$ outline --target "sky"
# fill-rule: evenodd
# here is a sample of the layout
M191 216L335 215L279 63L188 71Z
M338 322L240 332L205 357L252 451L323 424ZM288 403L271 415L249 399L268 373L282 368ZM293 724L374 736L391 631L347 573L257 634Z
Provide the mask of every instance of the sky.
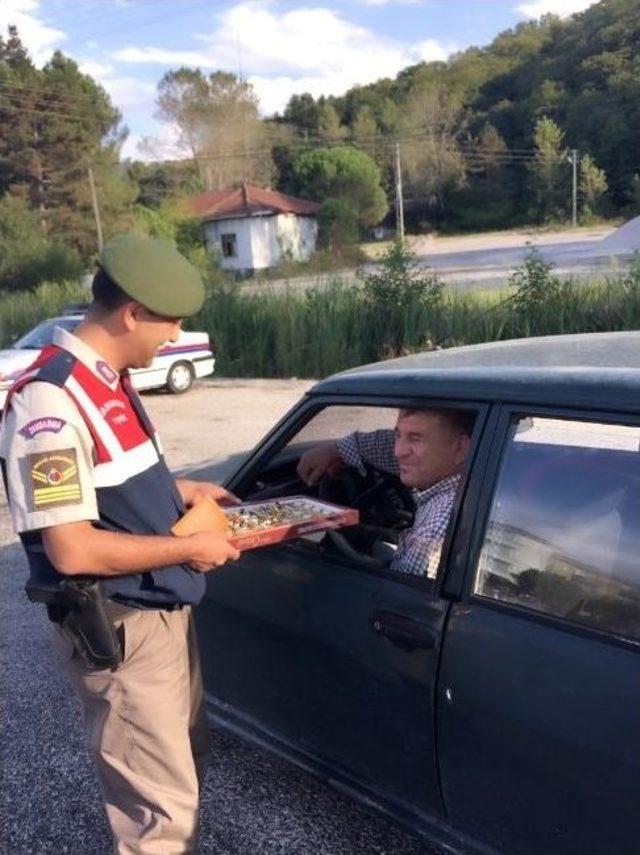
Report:
M0 30L14 23L37 66L43 65L58 48L106 88L130 132L122 156L147 159L177 156L175 129L157 119L155 103L157 84L167 70L185 65L211 72L221 68L241 75L254 86L263 116L282 111L292 94L310 92L315 96L344 93L349 87L396 75L404 67L425 60L441 60L472 45L486 46L498 33L521 22L550 12L565 17L593 5L596 0L344 0L338 3L331 0L240 0L236 2L205 0L0 0Z

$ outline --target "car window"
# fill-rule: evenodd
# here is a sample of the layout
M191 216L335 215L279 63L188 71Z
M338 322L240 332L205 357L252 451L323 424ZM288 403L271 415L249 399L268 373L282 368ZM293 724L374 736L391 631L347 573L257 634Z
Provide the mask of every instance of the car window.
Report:
M52 343L54 330L58 326L68 331L72 331L76 328L82 317L74 317L72 318L58 318L42 322L29 332L15 342L14 347L20 349L40 349Z
M322 410L313 417L290 442L288 446L338 439L353 431L373 431L379 429L393 429L397 415L397 409L369 406L332 406Z
M414 485L405 483L407 476L401 473L395 454L394 431L398 417L398 407L350 406L329 406L316 414L259 472L244 499L259 499L303 492L316 498L359 509L361 522L357 528L341 530L337 539L333 534L308 537L330 558L336 555L347 558L356 566L381 569L415 578L434 579L461 481L457 476L433 486L434 496L421 497ZM299 461L328 440L341 440L342 470L328 473L313 486L306 485L297 476L296 471Z
M640 427L535 417L518 419L513 425L499 475L474 583L474 593L631 638L640 639Z

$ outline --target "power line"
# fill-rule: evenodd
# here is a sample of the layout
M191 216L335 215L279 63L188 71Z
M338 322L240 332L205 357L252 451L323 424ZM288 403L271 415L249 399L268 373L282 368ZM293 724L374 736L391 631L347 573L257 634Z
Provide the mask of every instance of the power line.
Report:
M38 89L34 88L26 90L22 87L15 87L11 84L7 86L4 82L0 80L0 97L11 99L10 105L19 109L33 107L46 110L52 109L61 110L70 115L83 116L95 108L97 102L93 99L86 100L84 105L78 105L79 98L61 97L60 93L52 89ZM83 98L86 93L81 93L79 97Z
M17 110L21 113L34 114L42 117L47 116L65 119L72 122L81 123L91 120L90 114L74 113L69 113L59 110L48 108L42 108L11 104L10 107ZM0 105L0 110L6 109Z
M144 22L145 29L161 21L169 19L178 15L183 15L185 11L185 6L197 7L211 5L210 0L185 0L181 0L178 6L164 14L145 19ZM132 23L127 23L112 29L105 30L101 28L97 35L101 37L115 35L125 31L131 31ZM85 26L75 30L70 27L70 31L75 34L91 28ZM84 20L85 25L92 24L96 19ZM123 13L122 8L115 13L122 17Z
M368 144L381 148L393 148L398 142L407 143L430 140L438 143L441 135L434 132L425 132L420 126L416 126L420 133L399 135L392 138L380 134L373 136L354 136L314 137L305 139L285 140L275 136L273 145L278 145L288 150L311 150L315 148L336 146L349 144L361 147ZM565 155L546 155L533 149L482 149L467 143L449 144L444 145L440 142L441 151L499 162L535 161L562 162ZM32 101L18 99L18 104L10 103L11 107L27 113L54 117L79 122L86 122L90 117L88 113L68 107L60 109L30 106ZM242 157L253 157L268 156L272 154L271 148L261 150L246 150L215 155L201 155L195 160L204 161ZM16 94L8 93L7 97L16 99ZM0 95L4 83L0 82ZM41 92L38 97L46 97Z
M392 136L379 133L368 135L343 134L338 136L314 135L303 138L285 139L263 127L263 134L272 140L274 145L289 149L298 148L311 148L330 145L351 144L362 146L369 144L379 147L392 147L398 142L406 142L429 139L437 141L441 140L442 134L427 130L424 125L415 125L403 129L401 134ZM19 107L24 111L36 111L40 114L53 115L70 119L85 120L88 116L84 109L77 109L65 100L61 100L59 93L54 93L54 98L61 103L41 108L33 107L30 99L20 98L23 91L32 92L39 98L44 100L50 94L45 90L29 86L0 81L0 95L3 89L12 88L17 91L5 93L16 102L10 106ZM459 143L449 148L462 151L472 150L487 154L491 154L527 157L537 153L535 149L487 149L465 143ZM90 111L93 107L95 102L88 102L85 108Z

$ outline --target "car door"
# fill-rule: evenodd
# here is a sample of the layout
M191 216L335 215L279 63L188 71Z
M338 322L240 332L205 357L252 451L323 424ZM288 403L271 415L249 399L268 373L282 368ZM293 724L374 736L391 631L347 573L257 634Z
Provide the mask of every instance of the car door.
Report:
M324 552L311 540L300 540L246 553L237 563L209 577L205 599L199 611L199 633L210 712L280 747L304 761L323 766L328 776L358 790L377 795L404 811L418 812L427 817L442 817L434 739L435 680L448 602L439 596L439 582L357 565L342 556ZM309 431L290 436L318 404L312 403L298 412L228 486L244 495L245 484L263 483L261 469L285 440L309 442ZM346 407L335 406L321 415L341 436L354 422L345 416ZM284 489L290 492L301 486L293 474L282 474ZM376 408L369 425L379 427L383 410ZM389 425L395 423L395 407L384 411ZM477 420L476 433L480 431L482 418Z
M640 426L622 417L584 413L505 409L496 441L494 469L486 481L479 510L465 509L467 530L475 525L464 596L451 609L444 641L437 704L437 746L446 812L452 826L502 852L526 855L636 855L640 849L640 814L637 809L640 771Z

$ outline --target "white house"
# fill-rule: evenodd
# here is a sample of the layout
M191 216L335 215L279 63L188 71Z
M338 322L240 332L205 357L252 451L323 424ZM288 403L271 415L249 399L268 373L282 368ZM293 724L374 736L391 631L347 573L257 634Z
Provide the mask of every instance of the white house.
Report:
M274 266L284 259L306 261L315 249L318 229L316 219L318 204L242 182L241 185L218 191L206 193L192 199L192 209L203 221L207 246L222 253L222 268L239 271L254 271Z

